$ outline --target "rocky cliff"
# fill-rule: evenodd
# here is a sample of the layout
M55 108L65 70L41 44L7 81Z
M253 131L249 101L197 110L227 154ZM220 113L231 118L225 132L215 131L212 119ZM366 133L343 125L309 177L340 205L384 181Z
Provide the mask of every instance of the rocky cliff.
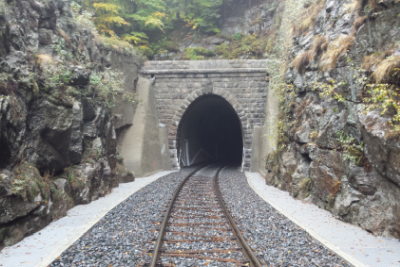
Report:
M134 179L133 174L124 168L116 147L116 132L132 121L136 102L136 84L142 60L129 44L98 36L90 19L91 15L81 9L78 1L71 6L71 1L63 0L36 1L32 0L0 0L0 7L0 209L0 248L14 244L24 237L42 228L54 220L66 215L67 210L75 205L88 203L111 192L112 188L118 186L119 181L128 182Z
M304 199L332 212L339 219L357 225L374 234L400 238L400 128L399 124L400 106L399 72L400 68L400 21L398 17L400 13L399 1L370 1L320 0L322 1L304 1L303 11L291 30L293 36L285 71L285 79L275 86L275 93L279 97L280 109L275 125L279 150L269 154L266 160L267 182L289 192L293 197Z

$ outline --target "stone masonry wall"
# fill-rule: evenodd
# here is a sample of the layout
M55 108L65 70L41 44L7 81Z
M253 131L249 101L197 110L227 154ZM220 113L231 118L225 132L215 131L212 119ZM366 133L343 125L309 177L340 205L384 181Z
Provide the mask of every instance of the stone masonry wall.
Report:
M177 131L180 120L190 103L199 97L205 94L213 94L221 96L229 102L236 111L242 124L244 149L243 170L249 170L251 163L251 149L253 134L253 129L255 125L263 125L265 117L264 112L268 86L267 75L265 70L266 60L219 60L205 61L150 61L145 63L141 73L151 78L152 74L155 78L155 97L159 119L167 128L171 162L173 168L179 168L176 145Z

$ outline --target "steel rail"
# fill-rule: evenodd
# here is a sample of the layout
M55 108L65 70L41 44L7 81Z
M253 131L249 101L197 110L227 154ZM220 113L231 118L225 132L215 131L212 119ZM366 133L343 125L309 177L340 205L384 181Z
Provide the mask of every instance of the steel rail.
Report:
M218 184L218 180L219 174L222 169L223 168L220 168L214 177L214 189L216 194L218 198L218 201L225 214L226 217L232 229L233 233L237 238L237 242L239 246L243 248L243 253L248 260L250 261L250 266L253 267L260 267L262 266L249 245L247 243L233 219L224 202Z
M150 267L156 267L161 254L161 248L163 243L163 239L165 235L168 222L170 215L176 200L183 186L190 177L200 170L209 166L213 164L211 164L204 167L204 166L198 168L192 172L186 177L185 178L178 187L175 192L168 208L165 214L164 220L163 221L160 227L159 235L155 246L152 258L150 265Z
M248 260L251 267L263 267L259 261L250 247L245 240L236 224L230 214L224 203L218 184L218 178L219 174L223 167L220 167L217 172L213 178L213 183L214 191L217 196L218 202L228 221L233 233L237 237L236 241L241 248L243 248L242 252L247 260ZM151 262L149 266L152 267L157 267L159 259L162 254L161 250L169 220L177 198L181 190L186 182L197 172L201 169L205 168L211 165L199 168L190 173L181 183L176 190L171 201L167 210L159 231L159 235L156 242L153 253ZM187 254L185 257L189 257Z

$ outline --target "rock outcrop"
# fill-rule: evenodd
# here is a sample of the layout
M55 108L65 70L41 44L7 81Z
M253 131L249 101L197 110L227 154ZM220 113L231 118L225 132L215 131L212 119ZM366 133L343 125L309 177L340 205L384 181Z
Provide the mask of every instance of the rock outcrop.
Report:
M136 105L132 103L142 59L130 46L99 37L90 20L76 3L62 0L38 1L13 0L5 2L0 0L0 210L0 248L14 244L27 235L34 233L53 221L66 215L67 210L75 205L88 203L108 194L121 182L130 182L134 180L134 175L123 167L116 145L116 131L131 122Z
M267 183L288 191L296 198L304 199L330 211L341 220L357 225L374 234L400 238L400 134L396 107L400 104L398 74L398 70L394 70L388 75L380 80L375 71L386 60L391 60L400 54L400 48L396 43L400 38L400 22L398 18L400 6L396 1L380 1L380 4L373 5L374 1L353 1L354 9L341 0L315 1L304 6L309 15L304 18L313 20L308 24L303 20L297 26L290 58L292 62L286 73L285 83L278 89L281 99L281 110L279 118L278 150L267 157ZM371 57L381 56L379 60L372 61ZM376 96L382 91L384 96Z

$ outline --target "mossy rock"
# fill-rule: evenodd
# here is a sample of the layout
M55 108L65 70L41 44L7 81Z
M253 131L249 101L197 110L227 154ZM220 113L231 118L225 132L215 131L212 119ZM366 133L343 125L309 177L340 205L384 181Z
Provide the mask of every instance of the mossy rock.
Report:
M35 209L40 205L44 195L46 194L46 191L41 188L44 181L36 167L26 162L24 162L15 168L13 172L5 170L0 171L0 192L2 192L2 200L0 203L0 208L2 211L0 214L0 224L10 222L18 218L25 216Z
M33 202L34 198L40 193L43 193L41 189L41 185L44 181L39 172L37 168L31 164L26 162L25 161L14 170L13 191L14 193L21 196L25 201Z
M115 173L118 179L119 183L127 183L132 182L135 180L135 176L134 176L133 172L132 172L127 169L122 165L121 164L117 164L115 171Z

